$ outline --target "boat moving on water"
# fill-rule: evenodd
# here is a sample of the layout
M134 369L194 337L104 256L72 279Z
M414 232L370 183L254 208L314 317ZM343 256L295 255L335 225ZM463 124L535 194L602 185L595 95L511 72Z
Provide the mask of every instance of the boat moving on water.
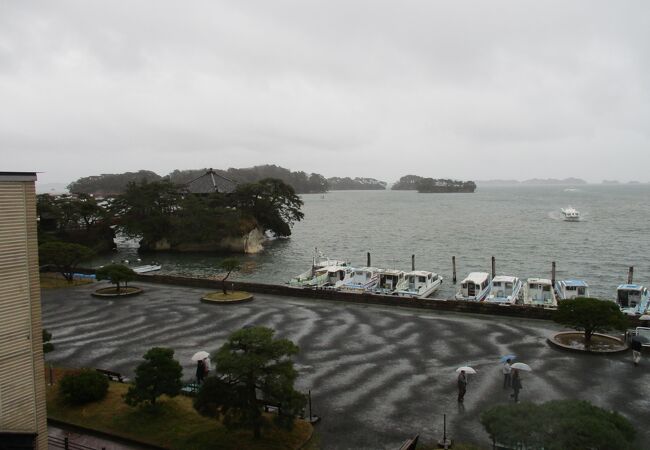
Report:
M553 288L551 280L538 278L528 278L524 286L524 295L523 304L529 306L539 306L547 308L557 308L557 300L554 288Z
M493 277L491 288L485 301L491 303L495 303L503 305L512 305L516 304L522 289L523 283L518 277L501 275Z
M395 294L400 296L409 297L427 298L435 292L442 283L442 277L435 273L427 271L412 271L405 274L404 280L396 287Z
M569 279L571 280L562 280L556 281L555 288L558 300L571 299L581 297L589 297L589 289L588 285L585 281L581 280Z
M479 301L483 301L489 293L491 286L491 279L489 274L485 272L472 272L461 282L461 286L455 296L455 300Z
M642 315L647 313L650 306L650 294L647 288L641 285L635 284L620 284L617 289L617 293L616 302L619 306L622 312L628 315Z
M565 221L574 222L580 221L580 213L574 208L570 206L566 207L568 208L562 208L561 211L563 218Z

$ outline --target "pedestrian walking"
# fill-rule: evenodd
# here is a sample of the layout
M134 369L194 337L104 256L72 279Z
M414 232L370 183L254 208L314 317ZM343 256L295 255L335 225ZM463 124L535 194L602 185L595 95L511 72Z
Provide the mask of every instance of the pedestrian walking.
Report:
M513 394L511 394L511 397L513 397L515 402L518 402L519 391L522 389L521 378L520 380L519 370L515 369L512 369L511 384L512 384Z
M633 357L633 362L635 366L638 366L641 358L642 343L641 342L638 338L633 337L631 341L631 345Z
M463 402L466 391L467 383L467 378L464 370L461 370L458 376L457 382L458 386L458 402Z
M502 368L502 372L504 375L504 380L503 387L504 389L509 388L512 386L511 372L512 371L511 367L512 361L511 359L507 359Z
M196 374L197 384L201 384L203 381L205 377L206 373L206 368L204 360L199 360L197 363Z

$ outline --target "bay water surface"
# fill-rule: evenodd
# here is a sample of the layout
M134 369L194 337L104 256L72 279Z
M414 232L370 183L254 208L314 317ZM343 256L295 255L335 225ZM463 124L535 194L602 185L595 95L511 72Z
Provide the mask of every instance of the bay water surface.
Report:
M445 279L435 298L451 298L457 288L452 282L452 256L456 256L458 282L471 271L490 271L492 255L496 258L497 274L550 278L552 260L557 263L557 279L578 278L589 282L592 296L613 299L617 285L626 281L628 266L635 266L634 281L650 286L650 185L585 185L572 188L553 186L479 187L475 193L421 194L411 191L335 191L324 194L303 194L305 220L295 224L291 238L269 240L261 254L238 256L247 266L246 272L233 275L234 279L280 284L310 268L315 246L330 258L347 260L357 267L366 266L366 253L370 251L373 267L411 269L411 255L415 255L416 269L435 271ZM120 246L117 253L92 261L95 266L111 261L129 260L132 266L157 262L162 264L161 274L206 277L220 276L219 263L227 256L209 254L151 253L141 254L132 246ZM564 222L559 209L570 205L582 213L582 220L576 223Z

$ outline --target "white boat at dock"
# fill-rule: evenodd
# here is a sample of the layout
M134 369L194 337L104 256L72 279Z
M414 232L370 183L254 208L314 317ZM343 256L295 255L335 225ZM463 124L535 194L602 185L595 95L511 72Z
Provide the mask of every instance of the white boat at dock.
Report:
M379 269L372 267L365 267L358 269L353 269L351 275L347 281L341 284L339 288L341 291L360 292L374 292L379 281Z
M459 289L455 296L455 300L478 301L483 301L489 293L491 286L491 278L489 273L483 272L472 272L462 281Z
M580 212L571 206L566 207L568 208L561 208L561 211L564 221L575 222L580 221Z
M650 294L647 288L638 284L620 284L617 289L616 303L618 304L622 312L628 315L639 315L648 314L650 307Z
M140 266L132 267L132 270L136 273L141 274L160 270L162 267L161 265L153 264L149 265L144 265Z
M558 300L562 300L583 297L589 297L589 288L587 283L582 280L570 279L568 280L562 280L556 281L555 288Z
M378 274L379 278L377 285L375 289L375 293L387 295L394 294L397 287L404 279L405 275L404 271L393 269L379 269Z
M525 306L538 306L548 308L557 308L557 298L551 280L538 278L528 278L524 286L523 302Z
M398 284L394 293L400 296L408 297L427 298L435 292L442 283L442 277L435 273L428 271L412 271L406 273L402 282Z
M512 276L499 275L494 277L492 280L492 286L485 300L486 302L504 305L515 305L522 291L523 283L518 277Z
M300 280L293 279L288 283L292 286L299 287L324 288L337 288L349 281L353 268L346 266L333 265L316 269L313 277Z
M312 267L308 270L290 280L288 284L292 286L304 286L313 284L312 281L317 275L317 270L332 266L343 267L348 267L350 262L339 260L331 259L325 256L315 247L312 262Z

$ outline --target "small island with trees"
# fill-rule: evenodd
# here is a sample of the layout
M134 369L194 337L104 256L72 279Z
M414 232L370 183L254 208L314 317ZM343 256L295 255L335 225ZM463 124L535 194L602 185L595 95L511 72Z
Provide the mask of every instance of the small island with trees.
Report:
M460 192L469 193L473 193L476 189L476 184L472 181L463 181L448 179L440 179L426 178L415 175L407 175L402 177L392 186L391 190L416 190L420 193L456 193Z

